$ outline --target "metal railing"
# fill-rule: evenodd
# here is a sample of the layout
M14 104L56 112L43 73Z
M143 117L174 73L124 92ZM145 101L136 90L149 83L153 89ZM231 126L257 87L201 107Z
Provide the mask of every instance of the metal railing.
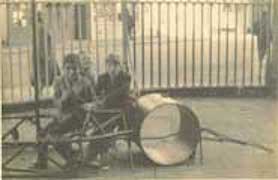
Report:
M32 23L36 23L38 29L37 38L39 82L48 87L40 95L52 95L49 61L55 61L61 69L61 63L65 55L72 52L87 54L95 64L97 75L105 71L104 59L110 53L116 53L123 59L124 48L128 48L130 69L134 72L134 76L141 90L181 88L198 88L202 89L209 88L227 88L231 87L241 88L250 87L259 88L265 86L265 77L267 64L270 60L270 41L266 42L261 39L269 38L270 33L264 31L271 30L271 3L266 1L258 3L247 1L192 1L126 1L128 12L127 24L129 41L128 47L123 47L122 15L122 6L121 1L82 1L77 2L69 1L36 1L37 17L36 22L32 21L31 5L30 1L7 2L0 2L0 8L4 15L2 20L6 23L2 38L1 58L2 64L2 80L3 102L17 102L33 96L34 92L31 82L31 77L33 68L32 57ZM261 34L250 33L254 27L260 29ZM43 82L40 76L46 76Z

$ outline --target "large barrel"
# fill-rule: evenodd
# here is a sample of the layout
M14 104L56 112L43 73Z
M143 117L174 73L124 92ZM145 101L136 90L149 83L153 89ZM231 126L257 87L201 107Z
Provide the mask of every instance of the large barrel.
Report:
M196 116L190 109L171 98L162 97L160 94L149 94L139 98L137 102L136 114L137 118L136 132L137 142L149 159L155 163L161 165L172 165L184 162L190 158L195 152L197 145L200 140L199 122Z

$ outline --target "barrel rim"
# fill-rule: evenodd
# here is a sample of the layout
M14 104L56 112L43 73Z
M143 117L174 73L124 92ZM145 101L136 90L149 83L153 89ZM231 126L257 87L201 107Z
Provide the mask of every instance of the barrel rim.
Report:
M179 108L181 108L181 107L187 110L190 114L192 118L196 121L198 125L197 129L200 129L200 124L199 120L197 116L192 109L187 106L186 105L179 102L168 102L158 105L150 111L147 113L146 113L145 117L147 117L150 113L163 106L168 105L175 105ZM163 164L156 161L150 158L147 154L144 148L143 148L141 140L142 140L141 134L141 130L143 125L143 122L142 122L139 127L139 145L141 149L147 158L152 162L158 165L167 166L171 166L176 165L183 164L189 159L186 159L182 161L176 163L170 164ZM195 149L196 149L198 144L200 141L201 135L199 130L199 137L197 143L196 141L196 145ZM192 153L192 155L194 151L193 149Z

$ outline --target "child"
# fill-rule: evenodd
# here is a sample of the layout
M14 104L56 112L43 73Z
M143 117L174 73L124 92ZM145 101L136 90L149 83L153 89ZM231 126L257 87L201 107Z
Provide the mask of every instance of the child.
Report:
M80 74L81 66L80 59L78 55L74 54L70 54L65 57L63 64L63 74L60 78L55 81L54 88L54 103L58 111L54 122L48 125L46 129L46 133L50 135L50 137L56 139L61 137L65 134L81 128L85 119L86 112L82 106L86 103L94 100L95 96L94 88L88 80ZM58 143L53 146L60 155L67 161L67 165L70 167L76 162L73 155L73 151L69 143Z

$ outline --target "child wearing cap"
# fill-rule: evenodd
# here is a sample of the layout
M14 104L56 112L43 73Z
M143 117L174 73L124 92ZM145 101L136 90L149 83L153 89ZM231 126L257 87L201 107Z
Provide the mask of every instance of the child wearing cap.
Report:
M125 112L126 101L129 97L129 90L131 78L128 72L125 71L122 67L118 56L114 54L110 54L106 59L106 73L99 76L97 83L96 90L97 96L102 97L103 103L103 107L107 109L124 109ZM101 166L105 168L109 168L109 165L107 164L108 156L108 150L112 145L108 142L101 142L95 146L101 157ZM105 120L109 119L109 114L103 116L99 119ZM112 126L107 128L109 132L114 130L118 127Z
M118 108L122 106L122 100L129 96L129 90L131 78L128 72L125 72L122 67L120 63L119 58L117 55L111 54L106 58L106 70L107 72L100 76L99 76L97 85L96 89L97 95L105 97L105 101L104 104L106 108Z

